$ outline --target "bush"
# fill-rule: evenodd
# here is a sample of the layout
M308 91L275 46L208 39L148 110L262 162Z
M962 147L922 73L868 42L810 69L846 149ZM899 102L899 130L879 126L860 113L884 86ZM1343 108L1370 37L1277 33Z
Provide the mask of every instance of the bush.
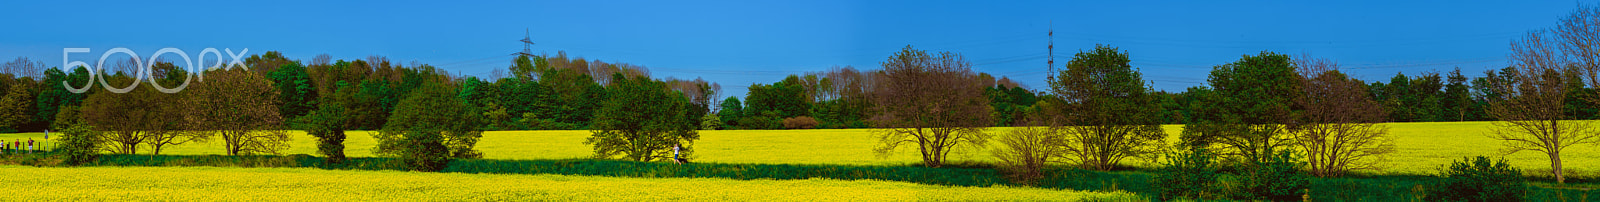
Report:
M801 116L788 118L783 119L782 123L785 129L811 129L817 127L818 123L815 119L807 116Z
M98 156L100 132L92 130L90 126L83 124L74 124L76 125L65 126L64 130L60 132L60 142L55 150L60 152L65 157L64 162L68 165L82 165L94 161Z
M1277 201L1300 200L1310 185L1309 177L1301 170L1302 165L1289 151L1276 152L1265 162L1257 163L1251 167L1250 172L1244 178L1244 187L1249 195L1235 198L1248 199L1264 199Z
M398 103L393 113L383 127L374 137L380 144L373 150L375 154L389 156L399 156L403 158L408 169L418 171L440 171L451 158L482 158L482 152L472 149L482 136L483 119L476 109L455 96L455 90L442 84L429 83L414 90Z
M777 129L781 125L780 120L775 120L775 118L767 116L751 116L749 117L743 117L737 121L737 125L742 129Z
M1448 170L1445 170L1439 182L1430 188L1426 196L1429 201L1523 201L1526 193L1527 183L1522 177L1520 170L1509 166L1503 158L1496 162L1491 162L1487 157L1479 156L1472 158L1465 158L1461 161L1453 162Z
M1215 157L1203 148L1190 150L1183 153L1173 153L1169 155L1163 167L1158 169L1154 181L1154 187L1162 200L1167 200L1183 198L1196 199L1218 198L1213 187L1216 183L1219 175L1214 164Z
M1054 146L1050 144L1055 141L1046 128L1036 127L1019 127L996 139L1001 143L1001 147L993 151L993 155L1000 160L998 166L1009 174L1012 179L1023 184L1030 184L1043 176L1042 169L1045 165L1049 156L1055 153Z
M400 155L406 169L414 171L426 171L430 172L443 170L450 160L450 149L446 147L442 136L436 133L412 131L408 131L403 133L405 143L400 150Z
M723 122L717 114L713 113L708 113L701 118L700 130L717 130L723 128Z
M535 113L524 113L523 118L517 121L517 123L524 126L528 129L535 130L574 130L582 128L577 124L560 122L552 118L538 118Z

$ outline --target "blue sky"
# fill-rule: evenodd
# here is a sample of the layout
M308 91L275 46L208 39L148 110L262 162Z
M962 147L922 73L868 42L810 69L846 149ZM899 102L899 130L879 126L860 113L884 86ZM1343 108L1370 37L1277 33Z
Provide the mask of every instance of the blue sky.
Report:
M1553 26L1560 17L1588 1L1091 1L552 1L370 2L274 1L226 2L196 1L151 3L133 2L0 1L0 20L7 22L0 31L0 58L28 57L56 67L62 64L61 48L91 48L93 52L73 54L71 59L92 61L111 48L125 47L146 56L164 47L182 48L194 58L203 48L249 49L251 55L273 50L304 61L323 53L349 60L380 54L403 64L413 61L434 64L453 72L480 76L509 65L509 54L520 50L525 28L531 32L534 53L564 51L573 56L648 66L655 77L701 78L722 84L726 95L742 96L751 83L772 83L787 75L843 66L874 70L889 55L908 44L928 51L950 51L963 54L978 71L1010 77L1036 89L1044 88L1046 31L1054 27L1058 66L1079 50L1105 43L1129 52L1134 67L1141 69L1158 90L1178 91L1203 84L1209 68L1266 50L1295 55L1307 53L1337 61L1359 79L1385 81L1396 73L1447 72L1456 66L1475 77L1486 69L1505 67L1510 40L1530 30Z

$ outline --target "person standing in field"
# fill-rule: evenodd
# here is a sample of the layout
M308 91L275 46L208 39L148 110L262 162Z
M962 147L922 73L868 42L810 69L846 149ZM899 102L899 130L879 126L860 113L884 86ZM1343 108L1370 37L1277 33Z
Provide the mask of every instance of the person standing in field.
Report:
M29 137L28 144L28 153L31 154L34 150L34 145L35 141L30 138Z
M680 165L683 163L682 159L681 159L679 154L680 148L680 144L675 144L673 148L674 156L674 158L673 158L675 162L676 163Z

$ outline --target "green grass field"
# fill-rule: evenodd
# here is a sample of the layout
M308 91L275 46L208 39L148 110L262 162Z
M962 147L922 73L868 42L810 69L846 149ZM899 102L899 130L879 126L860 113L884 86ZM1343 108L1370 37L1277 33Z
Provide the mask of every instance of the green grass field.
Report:
M919 163L920 158L914 148L906 148L886 158L879 158L872 151L875 142L871 129L820 129L816 130L731 130L701 131L702 139L695 143L697 152L694 156L697 162L780 164L900 165ZM1503 147L1499 142L1485 136L1491 124L1487 122L1436 122L1432 123L1389 123L1390 132L1396 139L1397 152L1387 157L1387 162L1375 174L1433 174L1449 162L1470 156L1482 155L1498 157ZM592 149L582 143L590 131L489 131L476 147L489 159L565 159L590 157ZM1569 148L1563 153L1564 164L1570 176L1600 176L1600 149L1600 145L1578 145ZM1524 169L1525 173L1537 176L1548 175L1550 167L1548 158L1541 153L1526 151L1504 156L1512 165ZM224 154L221 141L205 142L166 147L162 154L179 155ZM375 142L366 131L348 132L346 155L357 157L370 156ZM285 154L316 154L314 138L297 131L291 147ZM950 157L955 161L995 161L986 151L972 151ZM42 133L0 134L0 138L9 141L31 137L41 141ZM1169 143L1177 141L1182 125L1166 125ZM1143 167L1154 166L1153 162L1129 161L1123 163ZM993 128L992 132L1001 133L1009 128Z
M868 180L851 181L820 179L798 180L741 180L694 178L630 178L548 175L515 175L405 172L395 171L349 171L294 168L142 167L43 168L0 165L0 179L6 179L0 193L6 193L5 200L63 200L82 201L169 200L278 201L379 201L400 200L429 201L540 200L563 201L644 201L667 200L720 201L874 201L897 200L1101 200L1140 200L1139 196L1124 192L1091 192L1012 187L955 187Z

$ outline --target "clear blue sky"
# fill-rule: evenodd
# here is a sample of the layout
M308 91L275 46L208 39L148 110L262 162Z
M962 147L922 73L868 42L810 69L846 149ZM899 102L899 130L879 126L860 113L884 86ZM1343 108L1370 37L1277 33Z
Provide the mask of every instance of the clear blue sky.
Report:
M1584 1L1102 1L1080 2L1054 1L595 1L324 2L278 1L219 2L205 1L152 3L134 2L1 1L0 58L28 57L56 67L62 63L61 48L92 48L93 53L72 55L74 60L93 60L108 49L125 46L146 57L162 47L176 47L195 55L204 47L248 49L252 55L275 49L304 62L321 53L348 60L381 54L403 64L413 61L433 64L454 72L481 76L509 64L509 54L520 50L524 29L531 29L535 52L567 51L569 55L648 66L656 77L702 78L723 84L727 95L742 96L751 83L772 83L787 75L847 65L863 69L877 69L880 61L907 44L931 51L953 51L965 55L979 71L1013 78L1035 89L1044 88L1046 31L1054 25L1058 66L1077 51L1101 42L1129 51L1134 67L1141 69L1158 90L1176 91L1203 84L1210 67L1265 50L1295 55L1307 53L1336 60L1360 79L1385 81L1396 73L1447 72L1457 65L1474 77L1486 69L1506 66L1509 41L1527 31L1550 26Z

